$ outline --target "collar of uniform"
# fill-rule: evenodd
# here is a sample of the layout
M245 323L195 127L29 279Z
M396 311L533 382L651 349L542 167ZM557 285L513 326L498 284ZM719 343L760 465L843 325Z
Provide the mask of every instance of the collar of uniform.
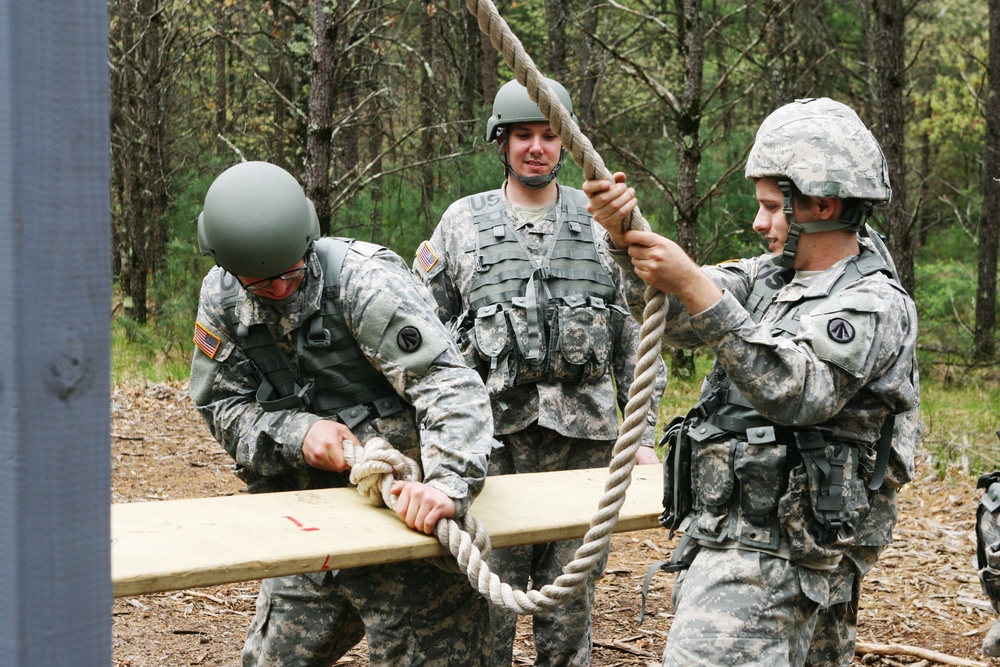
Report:
M529 226L532 233L545 234L552 234L561 209L562 187L557 185L557 199L540 221L534 224L529 220L518 214L506 193L506 181L501 189L501 194L507 216L512 222L512 227L519 232Z
M853 255L839 261L826 270L814 273L812 275L804 276L797 273L792 280L776 297L776 301L796 301L803 298L814 298L828 295L836 282L843 272L848 262L854 261L857 256Z

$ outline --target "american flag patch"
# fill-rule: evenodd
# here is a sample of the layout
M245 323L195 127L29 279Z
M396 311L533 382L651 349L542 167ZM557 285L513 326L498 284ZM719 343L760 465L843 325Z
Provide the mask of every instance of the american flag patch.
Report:
M418 248L416 252L416 256L425 272L428 272L435 266L439 259L427 241L423 241Z
M214 359L221 345L221 339L217 336L209 331L201 324L196 322L193 341L202 352L211 359Z

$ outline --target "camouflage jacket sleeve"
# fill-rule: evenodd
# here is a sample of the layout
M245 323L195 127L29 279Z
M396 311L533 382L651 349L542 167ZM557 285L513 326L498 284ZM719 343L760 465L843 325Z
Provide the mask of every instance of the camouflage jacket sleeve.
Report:
M239 468L245 468L262 477L280 476L291 470L309 470L302 454L301 444L307 430L320 417L305 412L295 411L264 412L254 398L260 383L246 355L234 342L223 310L221 281L233 279L220 269L214 268L203 281L196 326L196 343L199 336L208 341L208 348L196 344L192 364L189 391L199 411L205 419L212 434L232 457Z
M603 240L609 250L609 254L619 269L622 276L621 287L629 309L635 319L639 322L643 321L646 304L645 294L647 286L635 273L626 250L613 247L606 233ZM690 317L680 300L672 295L667 295L665 301L665 327L662 343L676 348L689 349L704 345L690 325ZM741 304L749 293L756 272L757 258L749 260L739 260L715 266L706 266L702 268L721 289L734 292Z
M461 515L483 486L490 453L494 444L492 415L486 389L477 373L465 366L460 353L441 322L434 314L432 297L398 256L382 248L363 261L345 264L341 277L341 291L347 323L365 355L415 409L425 482L443 491L455 500ZM407 332L409 341L405 346L401 342L401 332Z
M422 242L417 251L413 269L426 286L434 300L437 315L442 323L448 323L465 315L468 308L465 298L466 293L461 282L471 280L468 275L475 257L475 244L474 227L462 221L471 221L471 213L462 199L448 207L429 240Z

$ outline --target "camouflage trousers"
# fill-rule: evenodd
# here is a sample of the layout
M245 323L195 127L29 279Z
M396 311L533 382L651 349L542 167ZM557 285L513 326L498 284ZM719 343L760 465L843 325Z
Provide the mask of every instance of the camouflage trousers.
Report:
M263 581L241 659L244 667L286 666L303 667L329 667L366 636L371 667L486 667L492 650L487 600L471 587L464 575L446 572L423 560L386 565L356 568L338 571L267 579Z
M884 546L852 546L847 549L837 569L831 576L831 591L829 605L820 610L805 664L808 667L846 667L852 664L856 645L858 608L863 577L875 566Z
M614 442L568 438L548 429L534 425L526 430L515 434L496 436L506 445L491 455L489 475L538 472L606 467L609 462ZM588 582L574 598L549 611L533 615L532 625L536 654L535 665L549 667L589 667L592 643L591 630L591 612L594 601L594 584L606 566L607 556L606 552L597 565ZM503 581L518 589L538 589L553 582L562 572L564 566L572 560L583 539L576 539L543 544L494 550L488 560L490 568ZM490 605L490 618L494 639L492 667L511 667L517 615Z
M731 665L769 667L799 667L804 665L820 608L828 602L828 575L799 566L771 554L749 550L701 547L690 568L679 575L673 591L675 615L668 638L663 661L664 667L713 667L719 665Z

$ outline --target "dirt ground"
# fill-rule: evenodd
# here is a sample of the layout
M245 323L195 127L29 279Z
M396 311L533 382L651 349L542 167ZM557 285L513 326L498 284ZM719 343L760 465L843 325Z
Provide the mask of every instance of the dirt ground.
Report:
M1000 661L982 657L982 639L996 618L981 590L973 567L975 510L978 498L973 477L954 469L942 480L932 474L925 456L919 462L918 479L903 490L896 543L885 551L879 565L867 578L860 612L858 665L1000 665ZM192 407L183 384L128 383L115 389L112 398L112 474L114 503L143 502L242 493L242 484L232 474L229 456L217 445ZM113 608L113 667L139 667L197 665L233 667L239 665L239 655L246 629L252 617L258 581L116 599ZM615 534L607 570L598 584L594 620L593 666L658 666L671 620L670 589L673 577L660 574L653 581L644 624L637 624L641 584L650 562L670 556L673 545L662 530ZM515 651L515 665L530 665L534 654L527 624L522 622ZM337 664L352 667L368 665L363 642Z

